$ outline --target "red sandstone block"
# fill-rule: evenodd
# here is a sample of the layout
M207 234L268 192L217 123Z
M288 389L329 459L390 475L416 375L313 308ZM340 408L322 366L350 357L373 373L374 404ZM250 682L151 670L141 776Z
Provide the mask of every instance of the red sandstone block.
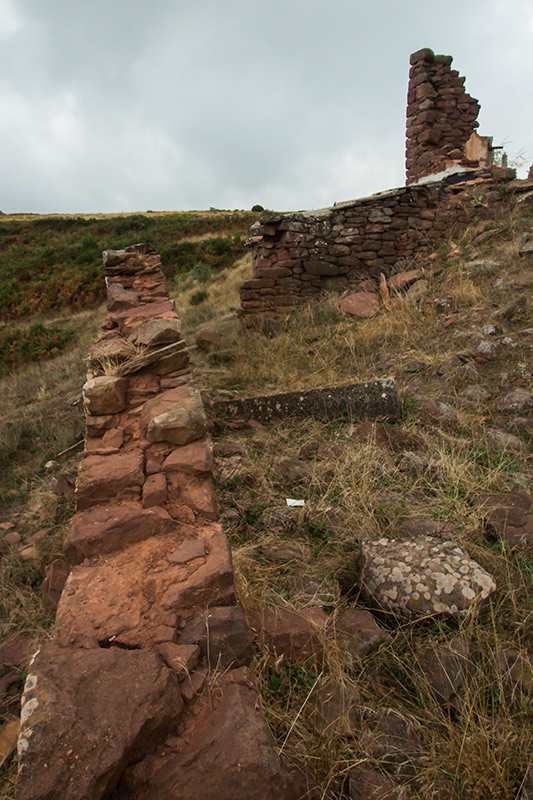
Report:
M148 508L156 506L161 506L167 499L167 487L165 474L160 473L155 473L147 477L143 486L142 493L142 505L144 508Z

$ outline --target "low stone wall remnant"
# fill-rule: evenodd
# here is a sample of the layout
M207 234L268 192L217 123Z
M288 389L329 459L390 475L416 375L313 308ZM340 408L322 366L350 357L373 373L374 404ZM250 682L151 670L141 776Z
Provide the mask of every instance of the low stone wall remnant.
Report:
M220 524L211 478L212 447L200 394L192 382L175 307L169 299L158 255L150 245L136 245L123 250L103 253L109 302L104 335L89 353L88 379L83 389L87 434L76 486L77 508L64 547L71 570L59 602L53 638L32 660L22 700L17 800L95 800L155 800L160 797L211 800L273 800L288 796L275 746L262 713L251 669L252 648L242 609L237 605L230 547Z
M500 200L500 181L513 180L516 171L492 166L492 138L479 136L476 131L479 103L464 91L464 78L451 68L452 58L435 54L427 48L412 54L407 109L407 137L406 152L407 186L319 210L286 214L266 213L251 228L248 244L252 249L252 278L240 287L240 319L246 327L274 328L282 318L325 292L343 292L368 282L363 291L376 291L382 272L385 280L392 274L408 269L415 255L431 251L439 239L458 233L476 214L483 216L482 209L487 200Z
M251 226L248 243L252 251L252 278L240 286L241 307L239 311L241 322L247 327L264 327L279 320L325 292L341 292L364 285L366 280L371 291L376 291L381 273L387 276L409 268L416 254L433 251L436 241L459 230L471 221L475 213L482 213L484 202L501 200L497 179L511 180L515 171L492 168L465 173L473 181L448 187L441 182L404 187L357 200L341 203L325 209L300 213L267 213Z

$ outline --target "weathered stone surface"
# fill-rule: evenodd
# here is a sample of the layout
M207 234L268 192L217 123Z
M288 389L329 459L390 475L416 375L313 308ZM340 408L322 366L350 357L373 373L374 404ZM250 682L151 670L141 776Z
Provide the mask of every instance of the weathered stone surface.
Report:
M165 460L162 467L164 472L183 471L181 472L203 475L207 475L212 471L213 463L213 447L211 437L204 437L181 447L175 448Z
M370 612L361 609L347 608L339 614L333 625L336 641L342 649L358 657L362 658L390 638L388 632L380 626Z
M126 397L127 381L123 378L112 376L101 376L90 379L86 382L83 388L83 397L86 413L93 415L105 415L117 413L125 409L126 401Z
M341 312L363 319L370 318L376 315L379 310L379 298L377 294L366 292L359 292L347 296L341 302L340 308Z
M131 343L119 336L116 335L109 338L103 339L93 345L89 351L89 367L93 369L102 368L110 363L117 365L131 358L135 355L135 348Z
M117 375L126 377L145 370L150 367L154 375L159 376L164 376L183 369L188 365L189 359L187 350L183 341L180 341L160 346L157 350L150 350L139 356L132 358L118 366L116 370Z
M311 275L322 276L335 276L339 274L339 269L337 265L328 261L317 259L309 259L304 261L303 266L306 272Z
M22 728L18 744L19 766L16 794L17 800L56 800L59 795L66 800L99 800L113 790L124 768L143 754L144 749L176 724L183 706L177 678L154 653L117 649L70 650L50 644L41 651L32 665L26 681L21 717Z
M166 477L163 473L159 472L147 476L144 483L142 491L142 504L144 508L148 508L161 505L166 502L168 493Z
M520 414L528 411L533 408L533 394L527 390L522 388L518 388L509 392L499 399L496 405L496 410L503 413L510 414Z
M434 645L419 656L420 667L430 687L442 705L461 711L464 705L467 688L467 682L473 666L473 648L468 641L460 637L456 637L448 643Z
M218 519L218 506L211 479L205 477L181 473L171 472L168 476L168 493L173 505L187 506L198 516L214 520ZM168 504L170 512L174 513L172 509Z
M489 536L501 539L512 547L533 545L533 498L525 492L509 492L499 495L491 495L480 498L475 502L483 522L485 529Z
M179 638L179 644L199 645L201 656L205 660L211 669L227 669L231 667L245 666L250 663L253 653L251 642L243 611L239 606L211 607L202 612L195 614L183 629Z
M71 564L80 563L85 558L90 558L124 548L139 540L177 530L177 523L162 509L154 510L141 508L133 504L110 504L97 506L86 511L79 512L72 517L64 547L66 557Z
M218 527L196 529L205 542L206 556L183 564L172 564L168 558L184 539L188 526L182 525L177 533L168 533L163 537L152 537L129 546L123 551L100 556L96 564L77 566L71 571L58 606L56 621L56 637L62 646L92 647L113 643L130 647L151 647L157 642L172 641L176 625L161 623L167 612L182 613L187 609L195 609L210 605L228 605L235 602L234 579L230 552L226 537L218 531ZM162 624L166 630L158 630Z
M107 302L106 306L109 311L116 311L128 309L135 307L139 305L139 296L135 292L126 290L118 284L108 284L107 289Z
M153 319L142 322L132 335L131 338L136 344L148 347L153 347L176 342L180 340L180 325L179 321L176 317L175 319Z
M60 598L70 570L69 566L61 559L56 559L45 568L45 577L41 588L43 593L54 605L58 604Z
M491 341L485 340L481 340L476 349L476 356L482 360L488 361L496 359L498 354L498 347L497 343Z
M120 800L134 797L138 800L234 800L279 800L285 796L285 786L275 746L263 716L257 709L257 693L247 682L248 678L241 678L243 671L239 669L226 673L216 686L209 699L202 696L196 700L197 714L186 716L184 732L179 738L177 753L166 753L158 758L149 757L132 769L123 784Z
M301 663L308 660L321 661L323 657L324 637L328 620L326 613L320 608L310 607L298 612L282 607L266 607L248 616L249 627L255 634L259 640L276 658L280 657L295 660Z
M153 442L169 442L176 445L185 445L200 438L205 434L206 426L206 420L200 394L194 387L187 385L165 391L144 405L141 415L141 425L148 439Z
M252 398L217 401L210 404L207 397L209 411L211 416L241 419L252 418L261 422L269 422L274 419L290 416L302 418L312 417L320 419L337 418L342 412L356 417L395 420L401 416L401 408L395 380L385 379L365 383L351 384L307 390L299 392L289 392Z
M409 540L387 539L366 539L361 542L361 586L371 600L384 609L407 618L417 618L433 614L445 614L462 617L472 612L497 589L491 576L459 546L450 541L441 541L429 535Z
M77 509L83 510L97 503L103 503L116 500L135 500L139 498L141 486L144 482L143 463L144 459L142 451L134 449L126 452L102 456L90 455L82 461L79 469L76 490Z
M177 564L183 564L197 558L205 558L206 552L205 543L200 540L188 539L181 544L178 548L169 555L168 559L170 563Z
M157 650L162 657L169 668L173 669L176 673L180 681L184 680L196 666L200 657L200 649L198 645L176 644L172 642L166 642L158 645Z
M519 255L524 256L533 255L533 231L532 231L522 233L519 242Z

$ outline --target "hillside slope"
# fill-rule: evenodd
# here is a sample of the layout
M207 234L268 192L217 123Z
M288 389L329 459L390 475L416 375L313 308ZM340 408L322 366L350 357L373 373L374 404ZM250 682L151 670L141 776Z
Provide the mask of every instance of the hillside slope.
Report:
M315 653L273 659L272 644L257 638L257 668L264 707L283 758L307 776L308 798L370 798L401 798L416 800L505 800L524 798L532 737L529 697L533 686L531 605L532 547L505 538L505 530L484 524L479 498L513 492L522 498L515 516L531 534L532 517L525 507L532 483L531 447L533 403L531 290L533 286L532 256L519 256L520 235L533 227L532 205L512 202L506 209L410 266L422 272L416 292L406 286L395 306L363 322L341 313L338 295L330 295L299 313L270 335L240 331L235 312L238 286L250 271L249 261L236 244L220 267L202 263L172 284L174 296L191 351L197 385L219 397L235 392L250 395L395 375L405 411L400 425L367 424L343 417L329 422L288 420L265 426L214 421L218 498L233 549L241 602L252 623L264 606L305 614L312 607L336 619L347 610L372 613L348 645L326 626ZM39 592L44 569L61 551L61 539L73 505L68 493L76 467L75 450L56 456L83 436L78 401L84 370L83 360L103 312L97 308L45 318L45 324L76 331L60 352L1 381L6 398L0 443L4 475L0 519L22 538L4 549L0 589L2 634L46 638L54 610ZM359 591L361 541L407 539L421 533L452 540L493 577L498 589L480 613L461 620L431 616L409 621L375 611ZM5 670L4 717L15 713L22 666ZM10 759L0 798L11 798L15 759ZM122 246L143 237L138 229L105 240ZM77 243L65 241L77 265L84 233L79 227ZM32 245L32 228L16 243L15 252ZM186 262L183 247L172 268L179 272ZM9 321L17 330L42 318ZM302 508L287 507L287 497L305 501Z

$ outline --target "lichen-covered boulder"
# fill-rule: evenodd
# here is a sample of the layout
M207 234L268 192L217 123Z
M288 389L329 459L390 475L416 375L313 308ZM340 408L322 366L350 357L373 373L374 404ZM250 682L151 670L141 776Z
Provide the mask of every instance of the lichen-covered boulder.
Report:
M390 539L366 539L361 544L361 584L364 591L377 606L385 610L410 619L436 614L447 614L460 617L466 616L481 603L487 600L496 589L496 584L490 575L459 546L451 541L443 541L431 536L421 536L410 540Z

